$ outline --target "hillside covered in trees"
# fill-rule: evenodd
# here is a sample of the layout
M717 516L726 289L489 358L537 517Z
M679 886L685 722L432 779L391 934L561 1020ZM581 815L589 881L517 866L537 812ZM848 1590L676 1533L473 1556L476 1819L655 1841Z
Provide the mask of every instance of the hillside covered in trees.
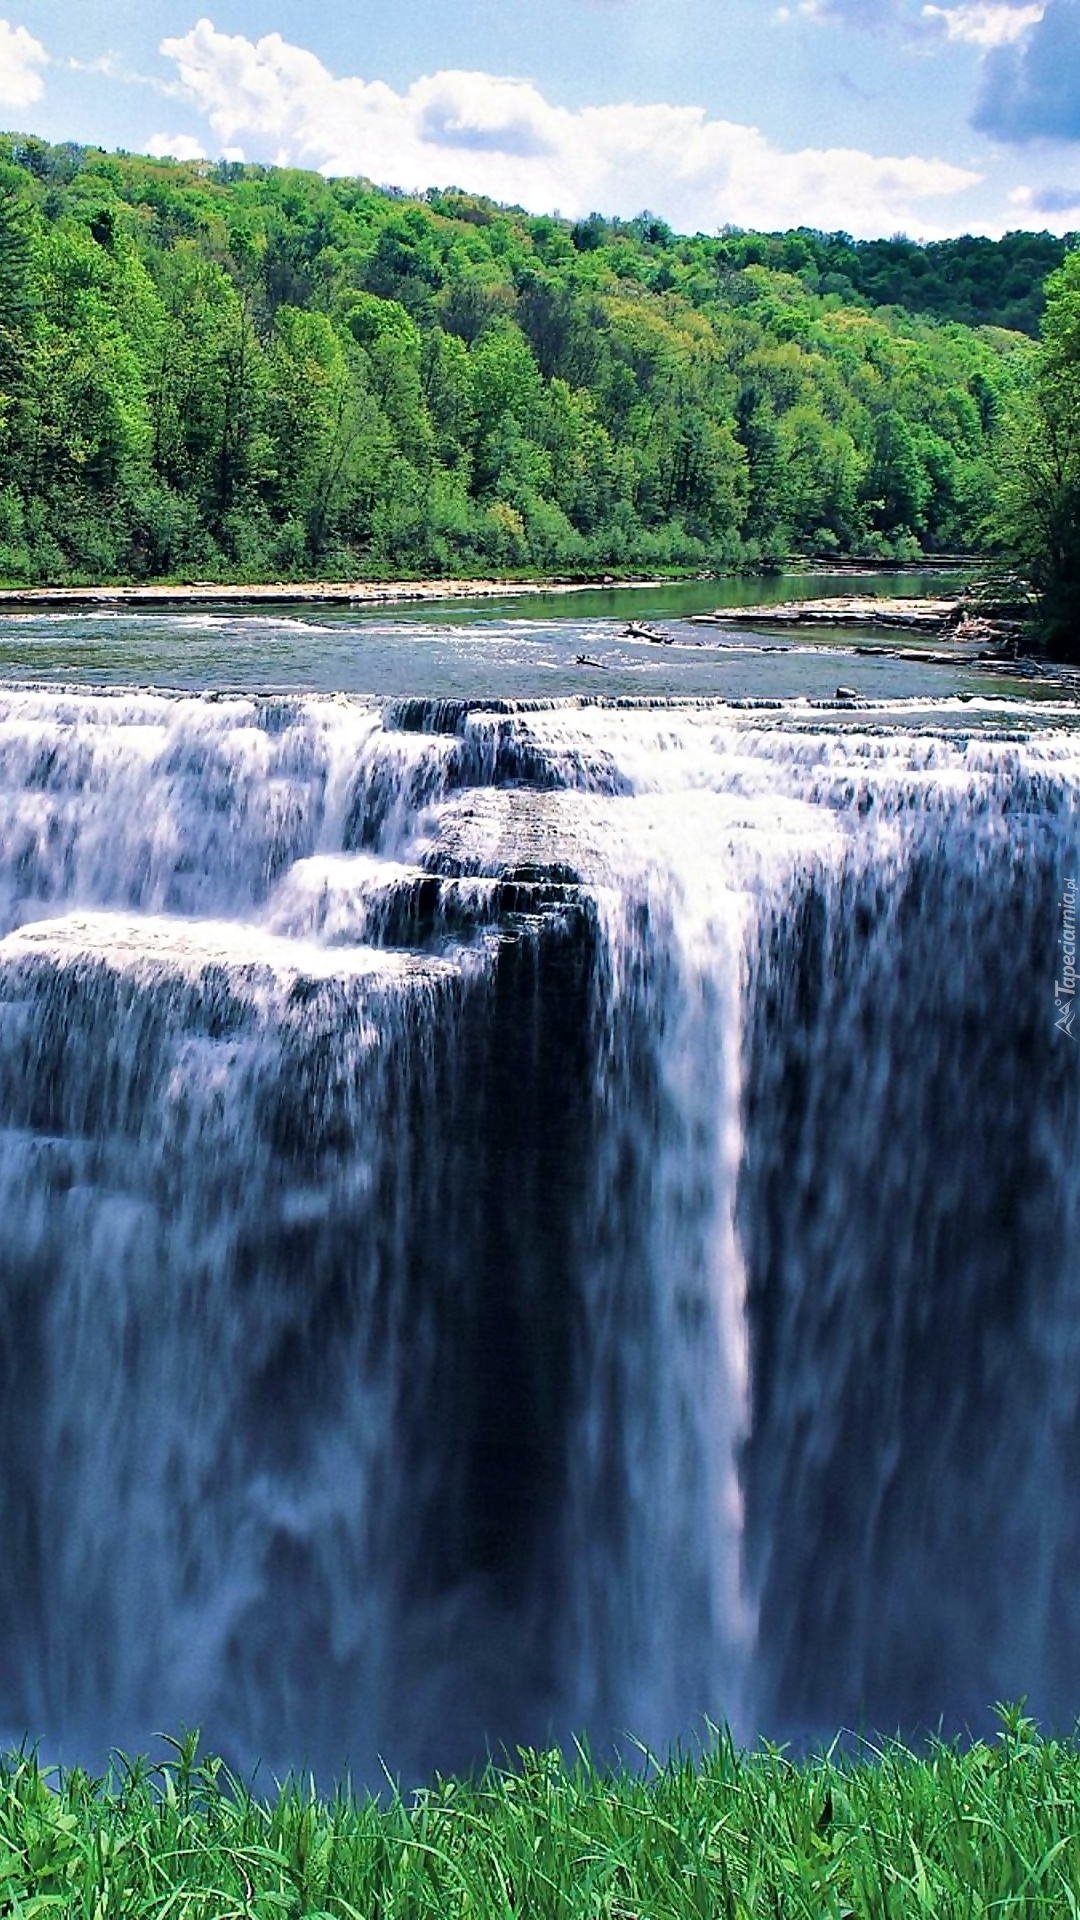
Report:
M996 531L1003 555L1010 561L1033 601L1035 630L1053 657L1080 665L1080 249L1048 279L1040 348L1011 426L997 490Z
M455 191L409 199L362 182L246 165L163 162L0 136L0 577L11 582L174 575L239 577L746 564L798 554L898 557L981 546L1004 425L1029 373L1045 275L1063 259L1064 245L1044 234L919 246L811 233L677 237L649 213L629 222L534 217Z

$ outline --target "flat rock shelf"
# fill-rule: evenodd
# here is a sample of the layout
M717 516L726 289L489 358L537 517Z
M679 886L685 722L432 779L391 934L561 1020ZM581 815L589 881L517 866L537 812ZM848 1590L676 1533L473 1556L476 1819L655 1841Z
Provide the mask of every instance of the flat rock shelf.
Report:
M965 619L965 602L959 598L906 598L902 600L864 596L842 595L833 597L736 608L723 608L690 616L696 623L732 625L858 627L878 627L940 636L958 630Z

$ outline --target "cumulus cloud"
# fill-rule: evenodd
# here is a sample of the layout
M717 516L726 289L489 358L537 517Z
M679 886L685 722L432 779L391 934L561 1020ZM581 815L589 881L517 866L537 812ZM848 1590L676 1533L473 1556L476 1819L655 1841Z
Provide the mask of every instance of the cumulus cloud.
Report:
M1080 140L1080 0L1049 0L1039 20L1021 41L993 49L985 60L981 92L972 121L976 128L1008 142L1023 142L1039 138Z
M974 0L973 4L963 4L946 7L928 4L922 7L922 17L927 23L944 31L949 40L967 43L986 49L1011 45L1020 40L1041 21L1046 10L1045 0L1037 0L1031 4L1009 4L1003 0Z
M41 98L43 91L41 71L50 61L45 49L23 26L13 26L5 19L0 19L0 105L14 107L31 106Z
M1011 191L1008 197L1010 204L1026 214L1056 216L1080 212L1080 186L1051 186L1039 188L1021 186Z
M551 155L555 150L546 102L535 88L523 82L496 79L475 73L441 73L425 84L426 90L416 127L422 140L438 147L455 147L520 156Z
M317 167L328 174L356 174L409 189L453 185L539 211L556 209L574 217L595 207L626 216L652 205L684 230L712 230L726 222L769 228L803 223L867 234L898 230L935 232L926 208L977 183L979 175L943 161L918 157L881 157L845 149L778 150L755 128L712 118L701 108L663 104L565 109L551 104L532 84L478 72L446 71L419 79L403 92L355 77L335 78L311 52L289 44L276 32L256 41L222 33L204 18L187 34L164 41L162 51L175 63L186 99L210 124L217 152L241 146L250 158Z
M176 134L160 133L152 136L146 145L146 150L152 157L167 157L183 161L207 158L205 148L198 140L187 134Z

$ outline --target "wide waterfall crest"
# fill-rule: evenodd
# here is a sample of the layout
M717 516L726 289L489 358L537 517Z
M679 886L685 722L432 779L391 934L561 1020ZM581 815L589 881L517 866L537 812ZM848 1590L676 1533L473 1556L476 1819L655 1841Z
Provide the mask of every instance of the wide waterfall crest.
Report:
M1068 1488L1080 1431L1077 1397L1080 1055L1054 1022L1061 898L1080 856L1080 737L1072 708L955 699L828 715L805 703L470 703L5 688L0 699L0 1511L9 1548L0 1576L0 1730L88 1756L194 1722L235 1760L420 1773L525 1740L690 1737L706 1715L777 1735L980 1715L995 1697L1026 1692L1040 1711L1080 1700L1079 1539Z

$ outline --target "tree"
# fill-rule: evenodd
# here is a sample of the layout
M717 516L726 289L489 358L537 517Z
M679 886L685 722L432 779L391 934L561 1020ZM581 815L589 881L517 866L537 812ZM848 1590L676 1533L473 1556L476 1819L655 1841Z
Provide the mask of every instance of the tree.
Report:
M458 190L413 196L256 164L155 161L0 134L0 565L17 576L236 569L470 568L486 564L662 564L821 550L882 552L974 543L1023 367L1039 349L1003 329L1013 315L1040 311L1042 276L1064 258L1063 243L1038 235L920 245L811 232L680 237L649 212L634 220L534 218ZM1075 366L1072 267L1050 303L1040 376L1030 388L1020 447L1031 483L1022 491L1035 577L1049 609L1063 601L1075 509L1070 372ZM968 313L998 324L977 334L958 321Z
M873 456L865 482L865 489L875 523L886 533L918 533L924 526L933 491L932 483L921 458L913 430L897 409L889 408L880 417L876 426Z
M999 525L1005 544L1036 596L1041 628L1054 656L1080 662L1080 254L1077 250L1048 281L1042 351L1028 393L1021 404L1013 435L1013 454L1004 471L999 496Z
M274 454L275 475L272 492L280 519L297 521L304 527L307 547L313 558L321 555L333 534L338 513L347 505L356 477L362 445L371 435L378 412L362 380L360 367L351 363L346 346L327 316L282 305L277 312L268 368L268 417Z
M11 188L0 188L0 393L9 401L21 389L34 325L35 296L32 278L29 210Z

